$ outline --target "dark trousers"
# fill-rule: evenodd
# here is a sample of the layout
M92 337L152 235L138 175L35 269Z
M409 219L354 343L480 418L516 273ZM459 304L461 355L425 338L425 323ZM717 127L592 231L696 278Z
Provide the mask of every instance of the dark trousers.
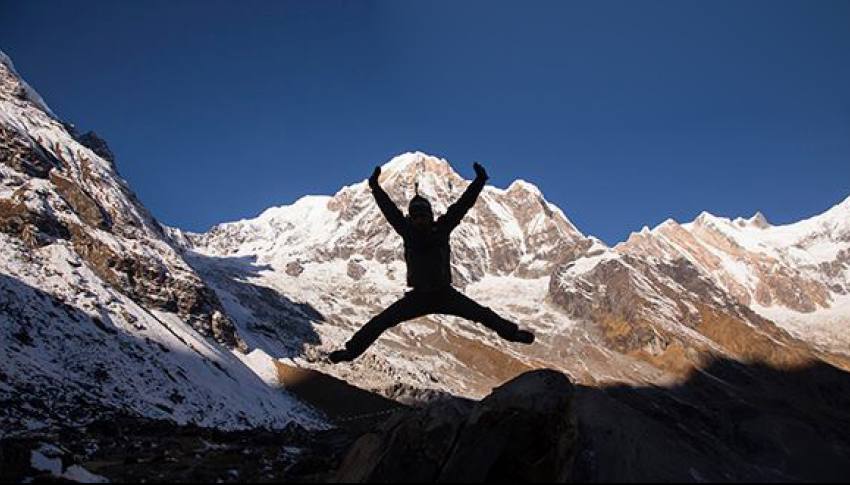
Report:
M441 289L427 291L414 289L406 292L404 296L367 322L346 344L346 348L356 356L362 354L382 333L400 323L409 320L429 314L446 314L462 317L482 324L491 329L504 338L511 338L518 329L517 325L501 317L489 308L481 305L461 293L449 285Z

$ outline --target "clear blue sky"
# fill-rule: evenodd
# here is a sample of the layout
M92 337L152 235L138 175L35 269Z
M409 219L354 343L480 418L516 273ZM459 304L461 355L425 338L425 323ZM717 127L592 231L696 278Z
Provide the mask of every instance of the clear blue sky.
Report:
M471 162L484 162L495 185L504 187L517 177L533 182L584 231L613 244L644 225L654 225L669 217L686 222L703 210L726 216L749 215L760 209L774 222L785 223L818 213L850 195L850 1L769 1L477 2L367 2L15 1L0 0L0 46L58 115L106 138L117 155L119 170L158 219L189 230L205 230L214 223L253 216L269 206L287 204L305 194L331 194L343 185L366 178L376 165L403 151L420 150L449 159L464 177L472 178Z

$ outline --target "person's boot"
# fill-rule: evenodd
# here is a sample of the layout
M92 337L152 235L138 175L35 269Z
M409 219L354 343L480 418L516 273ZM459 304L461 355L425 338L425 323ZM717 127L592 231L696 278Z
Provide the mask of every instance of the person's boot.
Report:
M512 342L521 343L529 345L533 343L535 339L535 337L533 333L527 330L517 329L513 334L505 337L508 340Z
M342 349L334 351L329 354L329 358L330 362L336 364L342 362L348 362L353 361L356 357L352 352L347 349Z

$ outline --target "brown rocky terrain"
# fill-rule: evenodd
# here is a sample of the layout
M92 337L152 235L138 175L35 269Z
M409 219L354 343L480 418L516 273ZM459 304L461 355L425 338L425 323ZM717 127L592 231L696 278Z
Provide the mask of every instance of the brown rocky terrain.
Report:
M609 348L637 357L665 370L678 374L689 371L718 356L729 356L745 362L763 362L781 368L791 368L831 355L836 363L844 360L840 355L819 351L752 310L687 258L661 259L652 241L643 236L633 236L626 245L598 256L584 271L576 271L574 261L559 265L550 281L548 298L574 318L588 322Z

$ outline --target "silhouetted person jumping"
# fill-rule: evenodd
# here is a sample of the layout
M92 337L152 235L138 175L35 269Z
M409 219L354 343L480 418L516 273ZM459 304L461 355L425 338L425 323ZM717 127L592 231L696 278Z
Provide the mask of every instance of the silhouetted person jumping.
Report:
M508 341L532 344L535 338L531 332L519 329L517 325L501 317L492 310L477 303L452 287L450 259L450 234L474 204L489 176L480 164L474 163L476 178L457 201L447 209L446 213L434 221L431 204L417 193L409 203L407 219L377 182L382 170L378 166L368 181L376 201L383 214L398 234L403 238L405 259L407 267L407 285L412 288L403 297L366 323L345 345L345 349L332 352L329 357L332 362L352 361L362 354L385 331L402 322L433 313L459 316L483 324Z

